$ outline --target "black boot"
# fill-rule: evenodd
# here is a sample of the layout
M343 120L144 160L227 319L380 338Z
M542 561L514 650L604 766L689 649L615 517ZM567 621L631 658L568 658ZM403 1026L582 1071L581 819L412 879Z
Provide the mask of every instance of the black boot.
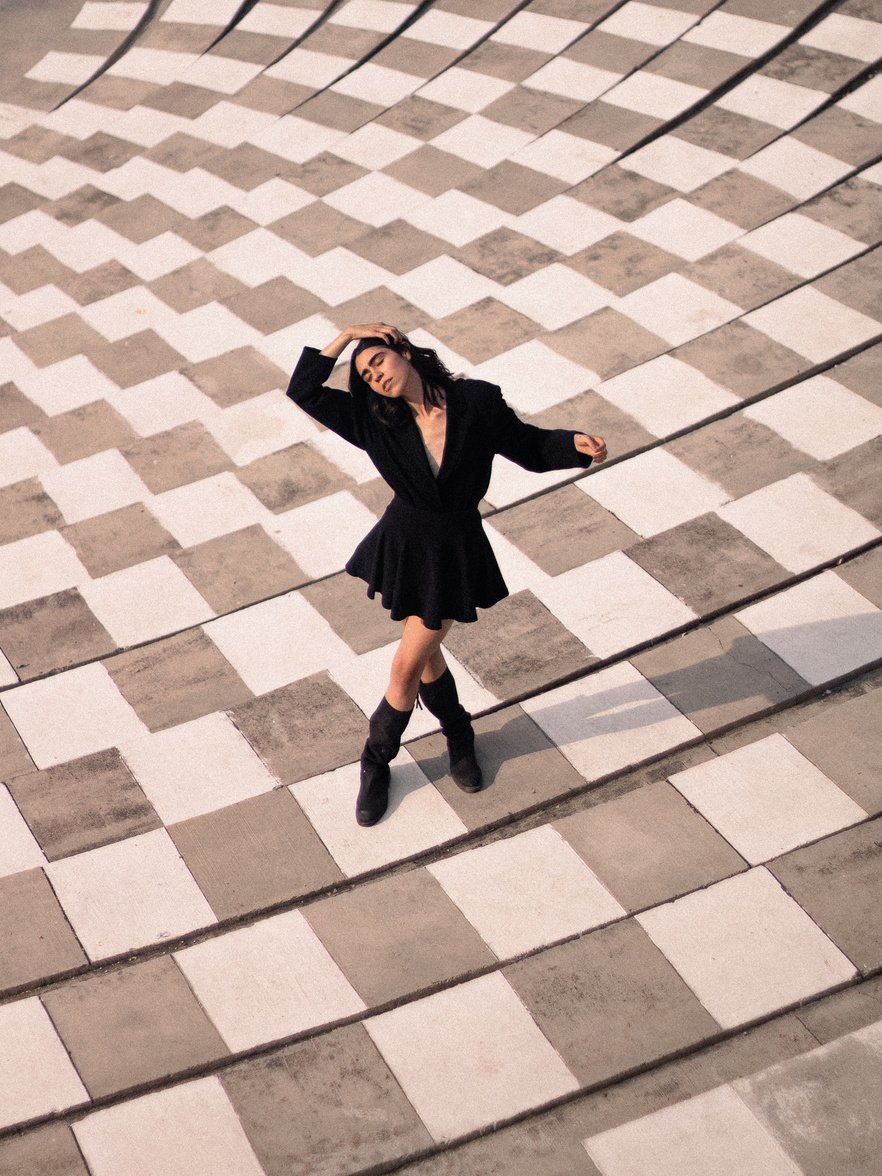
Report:
M413 711L400 711L392 707L384 697L369 721L369 736L362 753L361 760L360 787L356 803L356 819L359 825L370 826L378 822L386 811L390 778L390 763L398 753L402 735Z
M430 683L420 683L419 696L426 708L440 720L442 732L447 740L449 757L450 773L455 783L466 792L478 792L482 785L482 774L474 753L474 734L469 713L463 708L459 700L455 681L448 667L438 679Z

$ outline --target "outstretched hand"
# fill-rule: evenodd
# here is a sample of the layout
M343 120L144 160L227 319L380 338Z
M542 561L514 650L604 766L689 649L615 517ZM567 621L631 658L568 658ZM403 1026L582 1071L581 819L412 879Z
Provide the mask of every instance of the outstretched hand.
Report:
M601 463L607 459L607 448L603 437L578 433L574 437L575 448L580 452L593 458L594 462Z

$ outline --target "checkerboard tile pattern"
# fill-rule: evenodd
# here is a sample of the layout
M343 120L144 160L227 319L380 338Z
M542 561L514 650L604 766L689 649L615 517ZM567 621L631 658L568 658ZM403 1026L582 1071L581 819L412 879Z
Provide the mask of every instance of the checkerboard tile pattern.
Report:
M0 607L1 933L14 947L0 968L10 1040L27 1042L31 1094L21 1094L18 1053L0 1073L0 1129L155 1081L163 1088L80 1119L75 1138L93 1176L180 1168L183 1137L202 1132L187 1171L313 1171L333 1138L340 1172L387 1161L508 1119L821 994L877 964L865 933L815 880L828 858L862 887L878 879L864 830L882 800L822 739L768 715L882 659L881 603L872 560L882 525L870 483L880 435L878 263L882 106L867 67L878 55L880 25L866 5L798 3L774 19L743 2L415 5L398 0L240 5L175 0L159 7L95 0L0 94ZM349 818L365 715L381 688L396 631L354 591L341 566L384 505L373 468L286 402L281 392L298 350L372 314L397 322L455 367L500 383L517 411L540 425L589 427L608 436L616 464L584 475L531 476L500 462L486 499L487 529L514 594L481 623L450 636L463 696L475 712L488 789L465 799L447 778L443 742L421 715L397 764L390 816L367 836ZM791 1163L763 1127L739 1141L772 1172ZM705 740L761 716L775 730L729 751ZM566 797L570 814L509 835L500 825ZM268 1092L310 1129L296 1141L261 1109ZM732 1134L741 1113L727 1096L694 1112ZM330 1091L345 1072L345 1098L322 1098L296 1081L301 1063ZM412 1049L417 1028L440 1063L427 1071ZM614 997L599 1003L574 981L589 974ZM664 1018L644 1017L648 990L664 996ZM385 1124L370 1144L357 1129L359 1114ZM622 1135L608 1153L617 1173L633 1140ZM670 759L671 771L645 779L629 770ZM378 904L398 914L373 938ZM427 917L446 962L425 947ZM181 1080L211 1063L218 1076ZM610 1049L598 1029L621 1026Z

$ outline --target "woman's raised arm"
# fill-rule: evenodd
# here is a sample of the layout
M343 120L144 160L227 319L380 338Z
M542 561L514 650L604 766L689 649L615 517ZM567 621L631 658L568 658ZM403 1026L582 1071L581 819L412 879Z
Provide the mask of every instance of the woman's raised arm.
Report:
M334 359L338 358L349 344L358 340L366 338L383 338L390 344L400 342L403 337L400 331L394 326L380 322L366 324L354 325L346 328L326 347L322 350L321 354Z

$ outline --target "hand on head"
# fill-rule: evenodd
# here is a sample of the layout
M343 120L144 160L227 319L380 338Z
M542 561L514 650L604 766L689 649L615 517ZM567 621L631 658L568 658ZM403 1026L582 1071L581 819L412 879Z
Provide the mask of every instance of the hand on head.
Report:
M392 344L399 343L404 340L404 336L395 326L381 322L371 323L351 326L345 329L345 333L352 342L367 338L381 338Z

